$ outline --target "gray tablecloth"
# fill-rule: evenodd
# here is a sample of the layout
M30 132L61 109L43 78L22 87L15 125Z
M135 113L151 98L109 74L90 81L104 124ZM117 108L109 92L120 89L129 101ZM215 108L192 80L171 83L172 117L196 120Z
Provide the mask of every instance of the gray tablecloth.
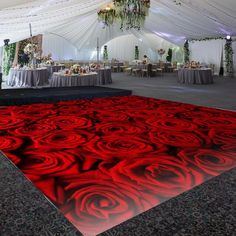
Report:
M98 80L100 85L103 85L112 83L111 69L99 69L98 71L97 69L98 76Z
M182 83L197 84L212 84L213 82L212 70L210 69L179 69L178 74L178 82Z
M10 70L8 78L7 83L9 86L20 87L29 87L42 86L48 84L48 80L49 76L48 72L46 68L42 68L38 69L12 69Z
M53 87L63 87L82 86L94 86L98 85L98 77L97 73L93 73L84 75L63 75L59 73L53 73L52 77L50 81L50 86Z
M61 70L65 69L65 66L63 65L48 65L50 66L45 66L47 69L51 77L54 72L59 72Z

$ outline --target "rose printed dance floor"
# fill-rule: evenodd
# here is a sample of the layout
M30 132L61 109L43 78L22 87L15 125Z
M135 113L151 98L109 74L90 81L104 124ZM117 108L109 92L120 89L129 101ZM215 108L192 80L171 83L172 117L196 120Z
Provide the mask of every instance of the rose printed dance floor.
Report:
M6 107L0 107L0 148L34 184L40 190L58 207L68 220L74 224L85 236L92 236L102 232L159 204L195 186L236 166L236 113L227 111L173 102L135 96L100 98L89 100L83 100L50 104L40 104Z

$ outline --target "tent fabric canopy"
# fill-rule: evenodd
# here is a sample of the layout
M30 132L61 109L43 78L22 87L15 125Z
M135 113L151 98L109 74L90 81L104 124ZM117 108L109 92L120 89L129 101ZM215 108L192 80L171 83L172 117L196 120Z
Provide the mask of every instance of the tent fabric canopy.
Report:
M83 47L94 47L96 44L96 38L99 37L101 45L121 35L128 34L140 34L133 29L128 32L120 30L118 25L103 29L103 24L97 20L97 12L100 8L105 6L112 1L102 0L20 0L12 0L8 3L1 1L0 6L0 46L3 46L3 40L9 38L12 43L29 37L29 23L32 23L33 35L48 33L56 34L71 42L75 47L79 49ZM209 37L216 37L230 35L236 35L236 0L197 0L178 0L182 5L178 5L172 0L151 0L151 6L149 15L146 20L143 32L153 33L177 45L182 45L186 39L193 39Z

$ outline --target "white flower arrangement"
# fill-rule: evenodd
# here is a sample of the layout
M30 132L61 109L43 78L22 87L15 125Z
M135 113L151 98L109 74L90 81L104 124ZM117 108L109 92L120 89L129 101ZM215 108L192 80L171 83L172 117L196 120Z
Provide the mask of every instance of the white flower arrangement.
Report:
M53 65L54 63L55 62L51 59L48 60L44 63L47 65Z
M24 53L28 55L36 53L37 49L38 48L36 44L35 44L30 43L26 45L24 49Z
M158 54L162 56L163 55L165 54L165 50L163 49L158 49Z
M74 74L78 74L80 72L80 68L81 68L79 64L74 64L71 68L71 70Z

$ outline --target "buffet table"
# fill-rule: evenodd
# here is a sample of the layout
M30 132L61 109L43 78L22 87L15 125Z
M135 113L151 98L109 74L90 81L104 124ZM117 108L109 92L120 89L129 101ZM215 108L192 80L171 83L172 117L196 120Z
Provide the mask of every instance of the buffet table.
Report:
M7 82L8 85L13 87L29 87L42 86L48 84L48 80L49 76L48 72L46 68L39 68L37 69L10 69L10 70Z
M47 68L48 72L50 75L51 77L54 72L59 72L61 70L65 69L65 66L63 65L46 65L45 67Z
M103 68L105 69L99 69L97 70L98 76L98 80L100 85L103 85L112 83L111 69L109 68L110 69Z
M200 69L191 69L186 68L182 69L179 69L178 72L178 82L182 83L195 84L212 84L213 82L212 70L210 68Z
M68 75L64 74L55 72L55 74L54 72L50 81L50 86L53 87L63 87L82 86L94 86L98 85L98 74L95 72L94 72L87 74L81 74L83 75L77 74Z

